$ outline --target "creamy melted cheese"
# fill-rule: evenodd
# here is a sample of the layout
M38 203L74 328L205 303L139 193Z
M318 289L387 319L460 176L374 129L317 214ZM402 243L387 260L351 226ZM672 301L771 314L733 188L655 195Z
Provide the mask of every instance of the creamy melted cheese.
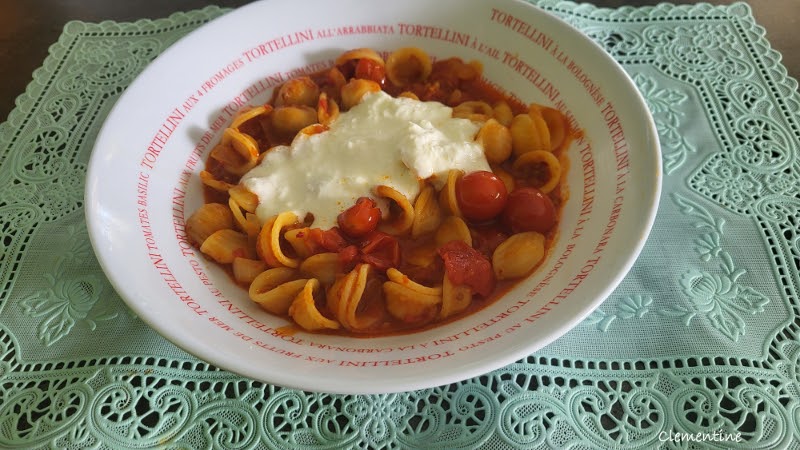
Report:
M324 133L298 136L290 146L278 146L265 154L262 162L242 178L243 185L258 196L259 204L256 213L262 223L280 212L293 211L301 220L308 212L314 215L313 226L326 229L336 225L338 215L351 206L362 196L375 198L373 190L378 185L390 186L413 201L421 190L419 180L430 179L438 189L444 184L449 169L461 169L466 173L479 170L490 170L481 145L474 141L479 126L468 119L452 118L452 108L437 102L424 102L403 98L395 98L383 92L366 94L361 103L340 115ZM378 202L385 212L387 206Z

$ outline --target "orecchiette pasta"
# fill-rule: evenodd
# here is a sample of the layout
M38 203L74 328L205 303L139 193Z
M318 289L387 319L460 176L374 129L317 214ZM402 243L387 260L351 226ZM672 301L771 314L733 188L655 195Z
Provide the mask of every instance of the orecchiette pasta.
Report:
M489 118L481 127L475 139L484 147L484 154L487 160L491 164L500 164L504 162L511 156L512 150L512 136L509 128L494 118Z
M320 93L320 88L315 82L308 77L301 77L287 81L278 90L275 100L275 106L282 106L291 105L296 106L316 106Z
M408 233L414 224L415 212L410 199L391 187L382 185L376 187L375 192L377 197L386 199L390 204L390 215L379 228L385 232L394 235L402 235Z
M329 307L342 326L350 331L357 332L369 331L372 326L384 317L384 301L376 294L376 286L372 265L361 263L350 272L333 283L327 297Z
M438 246L441 246L451 241L458 240L465 242L468 245L472 246L472 237L469 228L464 220L457 216L448 216L442 223L435 233L435 241Z
M244 285L251 285L258 275L268 269L268 267L265 262L259 259L252 259L241 257L235 257L232 263L232 270L235 282Z
M376 81L361 79L352 79L341 88L341 97L343 106L345 109L349 109L360 102L364 95L370 92L376 92L381 90L381 86Z
M432 64L429 56L419 48L411 47L399 49L391 54L388 58L385 65L387 78L396 86L403 87L426 80L432 71Z
M298 325L309 331L315 331L327 329L338 329L341 325L336 321L325 317L319 310L317 306L317 298L321 293L321 287L320 282L316 279L308 279L305 283L302 289L295 298L288 309L288 313Z
M535 150L520 155L514 162L511 169L521 178L528 180L541 191L545 193L551 192L559 183L561 176L561 165L557 157L549 151L541 150Z
M273 218L263 225L257 239L257 244L256 249L258 254L266 263L272 267L287 267L296 268L299 264L299 260L288 255L285 252L284 246L281 245L283 240L284 229L294 225L298 222L297 216L290 212L285 212Z
M257 303L263 308L275 314L286 314L291 304L297 295L305 286L307 279L298 278L297 270L285 267L277 267L265 270L254 278L249 287L249 292L250 299Z
M435 59L419 48L409 47L384 54L366 47L343 52L328 69L287 81L275 89L269 103L242 108L211 151L201 178L207 201L186 220L186 237L209 259L228 267L235 282L247 288L249 298L267 312L286 318L305 331L367 335L406 332L461 317L500 297L507 287L533 272L545 258L557 233L556 225L564 197L562 160L575 133L563 112L543 104L522 104L516 97L503 93L482 78L482 63L455 58ZM352 204L339 204L336 226L319 226L312 210L307 216L288 210L260 219L260 197L246 186L242 179L273 150L329 131L353 108L378 90L407 102L438 102L450 107L451 117L475 127L474 141L483 151L486 170L467 172L453 165L434 176L419 180L419 190L410 194L389 184L375 183L368 197L352 198ZM378 128L363 133L381 133Z
M254 138L233 128L227 128L224 133L220 144L215 147L211 152L210 156L220 162L227 171L234 175L243 175L255 166L259 155L258 145Z
M261 105L254 107L246 108L240 111L229 127L238 131L242 125L250 120L263 115L267 115L273 110L272 106L267 104L268 105Z
M518 278L530 272L541 260L544 256L545 250L545 238L542 234L532 231L528 231L512 235L498 246L493 253L492 258L492 262L493 268L498 279Z
M450 170L449 172L444 186L439 193L439 201L441 206L445 213L457 217L462 217L456 196L456 184L458 180L463 174L460 170Z
M220 230L230 229L234 229L234 221L233 214L228 206L218 203L206 203L197 210L190 218L186 220L186 232L188 236L196 245L201 246L209 236Z
M478 121L485 121L493 117L494 110L487 102L481 101L463 101L453 108L453 117L465 118Z
M272 124L277 132L287 135L294 135L302 129L310 125L317 123L317 110L309 106L301 105L289 105L276 108L271 114Z
M415 239L433 232L438 229L443 219L443 214L436 198L435 189L430 184L423 187L414 204L414 210L413 219L411 227L411 236Z
M245 256L252 257L253 253L247 235L232 229L222 229L213 233L205 239L200 247L200 251L207 255L215 261L222 264L229 264L233 262L235 258Z

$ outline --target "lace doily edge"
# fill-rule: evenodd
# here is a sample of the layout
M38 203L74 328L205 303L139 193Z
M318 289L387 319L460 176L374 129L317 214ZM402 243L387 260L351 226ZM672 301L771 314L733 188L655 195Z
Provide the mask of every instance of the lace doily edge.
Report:
M787 69L782 65L783 55L772 47L767 37L767 30L757 23L751 7L748 3L741 1L728 5L715 5L705 2L690 4L659 3L653 6L634 6L626 5L615 8L599 7L590 3L580 3L570 0L527 0L546 10L577 16L590 20L609 22L617 20L629 22L638 20L645 21L651 21L675 19L688 19L730 18L740 22L751 36L753 45L757 45L764 50L760 55L770 64L764 65L772 72L773 80L783 88L786 93L798 92L798 80L788 74Z
M689 4L677 4L665 2L650 6L637 6L625 5L617 7L600 7L588 2L577 2L570 0L528 0L543 8L548 9L569 11L593 20L648 20L678 18L707 18L714 15L720 15L744 18L753 16L751 7L745 2L741 1L728 5L715 5L705 2L701 2Z
M142 33L167 30L188 25L199 25L222 15L232 9L213 5L200 9L176 12L167 17L153 19L145 18L129 22L120 22L109 20L98 22L87 22L79 20L71 20L64 25L57 41L49 46L47 55L40 66L33 71L31 80L21 94L17 96L14 102L14 107L4 122L0 122L0 143L4 149L9 147L13 130L21 127L26 117L35 107L36 102L50 83L52 75L57 71L63 59L69 51L72 41L78 36L84 34L98 33L109 34Z

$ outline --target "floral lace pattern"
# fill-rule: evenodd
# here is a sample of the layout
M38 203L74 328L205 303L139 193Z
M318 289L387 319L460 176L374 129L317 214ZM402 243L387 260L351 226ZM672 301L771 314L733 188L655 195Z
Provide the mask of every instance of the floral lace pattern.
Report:
M93 139L113 102L144 66L175 40L224 11L212 8L132 23L70 23L0 131L0 391L0 448L332 449L337 448L643 449L660 448L800 448L800 302L800 146L797 83L788 78L745 3L717 8L707 5L607 9L557 0L537 0L538 5L579 27L622 63L646 99L656 121L664 157L664 192L655 228L639 260L614 293L578 327L538 353L502 369L466 381L432 389L377 396L315 394L266 385L219 370L174 348L130 313L102 273L90 247L83 217L84 177ZM680 440L674 437L714 432L738 438L729 442Z

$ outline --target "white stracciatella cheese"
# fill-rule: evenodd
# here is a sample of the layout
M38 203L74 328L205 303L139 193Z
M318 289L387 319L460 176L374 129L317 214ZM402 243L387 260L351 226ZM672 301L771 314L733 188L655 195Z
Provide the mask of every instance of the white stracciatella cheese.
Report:
M262 222L281 212L292 211L301 219L309 212L315 217L313 226L326 229L336 225L337 216L363 196L375 198L373 190L378 185L390 186L414 201L420 189L419 179L431 179L437 188L442 186L450 169L460 169L467 173L479 170L490 170L481 146L474 139L480 126L467 119L452 118L452 108L437 102L424 102L403 98L395 98L382 91L366 95L360 103L338 117L325 132L308 136L300 135L290 145L273 148L265 154L262 162L242 178L243 185L259 197L259 205L256 213Z

